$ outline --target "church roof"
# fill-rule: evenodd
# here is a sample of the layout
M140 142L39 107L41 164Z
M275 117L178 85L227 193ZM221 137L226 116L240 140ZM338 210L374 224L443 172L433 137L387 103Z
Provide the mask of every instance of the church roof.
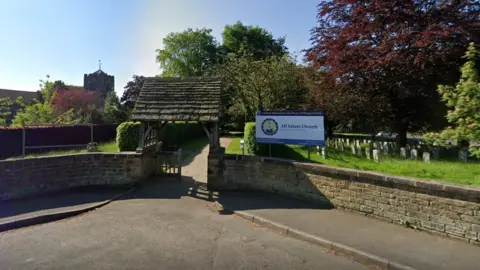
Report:
M197 77L175 78L163 78L151 77L145 79L144 83L132 113L132 120L147 121L191 121L218 122L221 111L221 102L222 80L217 77Z
M36 91L30 91L14 90L4 89L0 89L0 98L3 98L8 97L13 101L14 101L18 98L16 97L22 96L25 102L29 102L33 100L35 98L39 98L39 93Z

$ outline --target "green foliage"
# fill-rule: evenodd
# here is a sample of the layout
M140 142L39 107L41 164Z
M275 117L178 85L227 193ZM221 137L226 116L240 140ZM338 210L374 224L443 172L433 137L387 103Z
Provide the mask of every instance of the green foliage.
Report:
M159 139L159 141L163 141L165 145L174 145L179 146L188 141L206 136L203 130L199 124L195 122L186 123L182 122L177 122L175 123L169 123L164 126L161 131L157 132L157 136Z
M285 38L279 38L275 39L272 34L265 29L258 26L246 26L239 21L232 25L226 25L222 34L223 42L222 48L227 54L232 53L236 55L240 55L246 53L252 55L253 59L257 60L264 59L271 56L276 56L280 57L287 53L287 49L284 44L285 42Z
M455 87L442 85L438 86L438 91L449 108L447 115L447 119L451 126L441 132L436 134L432 133L427 135L428 139L439 144L445 144L447 140L456 140L460 142L465 141L480 141L480 86L479 75L475 67L475 62L477 61L478 53L474 43L471 42L465 57L469 60L461 67L461 76L460 80ZM470 152L477 157L480 157L480 148L477 146L470 146Z
M193 76L202 76L211 74L218 61L219 50L217 42L211 33L212 29L189 29L183 32L171 33L166 36L163 40L164 48L157 50L157 61L163 71L161 75L166 77Z
M121 105L117 96L114 91L109 91L107 94L104 105L103 112L103 120L107 123L120 123L126 120L127 116L126 117L126 112L122 106Z
M117 147L119 151L135 151L138 146L140 138L140 122L124 122L117 127L117 132L116 141Z
M40 91L42 96L40 101L35 99L31 105L25 105L22 99L17 99L16 104L19 108L12 122L13 126L35 125L48 124L73 124L80 123L81 119L76 115L73 109L62 112L57 112L51 104L55 97L55 93L53 90L54 83L48 81L49 77L48 75L46 80L40 80Z
M226 92L224 96L224 105L228 108L227 112L234 119L240 119L253 120L256 112L261 109L266 110L291 110L298 109L306 102L307 90L304 84L303 77L295 62L292 58L286 56L282 57L268 57L263 60L254 60L253 56L249 55L245 55L241 57L237 57L230 55L220 70L220 72L225 79L226 87Z
M11 115L11 111L13 103L9 97L4 97L6 98L0 98L0 126L6 126L7 122L7 118Z
M256 140L256 128L255 123L250 122L245 124L244 137L244 145L245 153L248 155L255 155L258 151L258 146Z

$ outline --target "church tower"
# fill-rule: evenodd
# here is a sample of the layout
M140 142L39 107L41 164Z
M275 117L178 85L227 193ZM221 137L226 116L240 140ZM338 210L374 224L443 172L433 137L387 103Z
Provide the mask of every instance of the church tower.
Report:
M89 74L84 74L84 86L83 84L84 89L89 90L96 91L100 93L104 100L109 91L113 91L114 89L114 76L110 75L109 75L101 70L101 63L99 63L99 69L93 73Z

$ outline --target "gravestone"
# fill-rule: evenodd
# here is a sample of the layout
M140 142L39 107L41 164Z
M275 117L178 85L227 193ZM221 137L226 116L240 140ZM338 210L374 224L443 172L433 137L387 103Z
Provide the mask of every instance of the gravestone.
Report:
M380 150L376 149L375 148L372 152L373 156L373 160L377 162L379 162L380 157L379 156Z
M358 156L362 156L362 150L360 146L358 146L357 145L356 150Z
M407 158L407 151L405 147L401 147L400 150L400 156L403 158Z
M365 147L365 154L366 158L370 160L371 158L371 148L367 147L366 149Z
M348 137L346 140L346 144L349 145L350 145L350 139Z
M356 155L356 146L352 144L351 146L350 144L351 150L352 155Z
M327 155L326 147L322 147L321 153L323 158L326 159Z
M316 146L316 151L318 156L319 155L320 156L321 155L321 151L320 146Z
M376 144L376 149L380 151L382 148L382 143L378 141L374 144Z
M435 145L432 149L432 156L433 160L439 160L440 148L436 146Z
M423 152L422 157L424 162L429 163L430 163L431 159L430 158L430 153L428 152Z
M411 149L411 159L413 160L417 160L418 156L418 150L416 149Z
M389 143L386 143L385 141L383 149L385 155L388 156L390 151L390 147Z
M344 149L344 142L342 141L341 140L339 145L340 151L342 151L343 153Z
M463 162L467 162L468 160L468 149L466 148L464 148L459 151L459 160Z

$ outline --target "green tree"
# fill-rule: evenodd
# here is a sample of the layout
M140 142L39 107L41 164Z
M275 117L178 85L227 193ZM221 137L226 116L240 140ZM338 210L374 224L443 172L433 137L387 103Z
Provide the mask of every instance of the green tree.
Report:
M103 112L103 118L105 122L110 123L120 123L125 121L126 119L126 113L123 107L122 107L116 94L114 91L109 91L107 94L104 105Z
M47 80L40 80L40 84L41 100L37 100L35 99L31 105L25 105L21 99L17 100L17 103L20 107L17 113L12 121L12 125L17 126L49 124L74 124L82 120L77 118L73 109L62 112L56 111L52 105L52 102L55 98L55 92L53 89L54 84L48 80L50 76L47 76Z
M265 29L258 26L247 26L239 21L232 25L226 25L222 34L223 41L222 48L224 52L228 54L231 53L238 55L245 53L250 54L254 60L259 60L271 56L276 56L280 57L287 53L287 48L285 45L285 37L274 38L272 34Z
M4 97L6 98L0 98L0 126L6 126L8 117L10 116L12 112L11 112L13 104L13 103L9 97Z
M451 126L441 132L436 134L432 133L427 136L429 139L444 145L446 140L456 140L459 142L464 142L473 141L480 142L480 84L479 75L476 69L475 64L479 55L474 43L470 43L465 56L468 60L461 68L461 77L459 82L454 86L439 85L438 91L449 108L447 115L447 119ZM477 146L470 146L470 152L475 156L480 157L480 148Z
M207 28L193 30L189 28L188 30L181 32L168 34L163 40L164 49L157 49L157 60L162 70L162 76L170 77L193 76L201 76L210 75L218 62L219 56L218 44L216 40L211 34L212 30Z
M254 56L250 55L245 55L241 57L230 55L220 69L221 74L225 77L226 85L226 92L224 96L224 104L226 105L228 114L237 119L242 118L247 121L254 119L255 113L259 110L291 110L298 109L305 104L307 91L304 85L303 77L299 68L293 60L287 56L278 57L274 56L268 57L263 60L254 60Z

